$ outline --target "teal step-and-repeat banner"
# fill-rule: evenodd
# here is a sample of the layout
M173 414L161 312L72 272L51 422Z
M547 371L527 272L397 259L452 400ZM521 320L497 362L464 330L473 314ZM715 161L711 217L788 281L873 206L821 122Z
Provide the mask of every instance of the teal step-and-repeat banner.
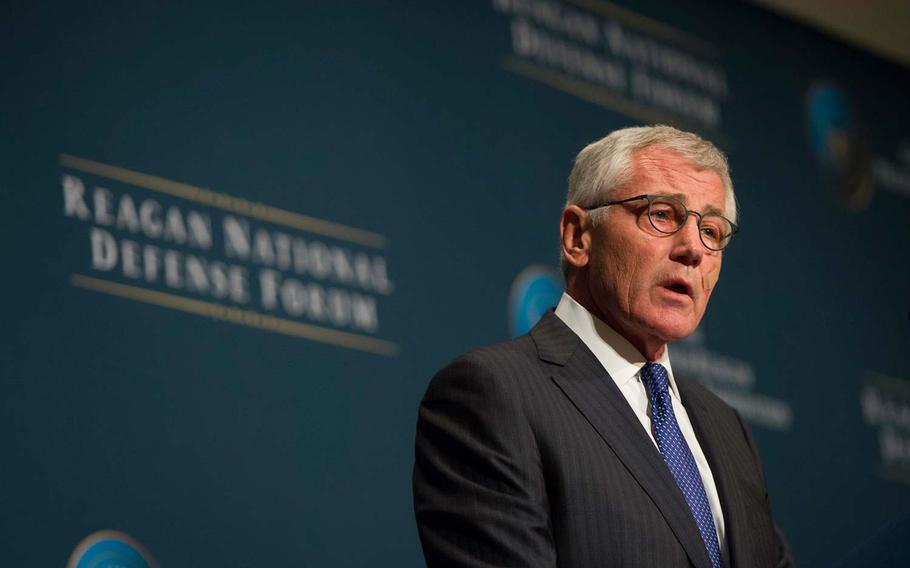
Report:
M803 566L832 564L910 508L910 320L910 72L743 3L570 0L490 0L470 2L144 3L6 3L1 13L0 176L3 323L0 344L0 564L12 566L418 566L423 564L412 514L410 479L417 404L433 371L469 347L504 339L527 328L559 296L557 228L568 173L577 150L618 127L661 122L700 132L728 151L741 208L742 231L726 254L724 272L706 318L694 336L670 348L677 373L702 381L737 408L752 426L764 457L775 513Z

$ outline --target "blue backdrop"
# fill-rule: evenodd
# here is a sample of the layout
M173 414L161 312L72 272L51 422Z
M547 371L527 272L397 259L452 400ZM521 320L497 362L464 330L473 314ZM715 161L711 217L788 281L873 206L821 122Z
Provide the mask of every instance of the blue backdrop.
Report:
M261 5L127 3L67 4L6 3L1 20L0 171L3 322L0 344L0 439L6 456L0 469L0 564L84 567L105 558L129 566L421 566L409 482L417 404L433 372L467 348L507 338L527 327L560 291L556 278L558 218L573 157L586 144L623 125L664 122L703 133L729 152L743 229L729 249L708 314L694 337L670 347L677 373L702 381L738 408L751 424L764 457L775 514L804 566L832 564L910 507L910 378L902 364L910 344L910 109L910 72L742 3L569 0L493 0L485 2L321 2Z

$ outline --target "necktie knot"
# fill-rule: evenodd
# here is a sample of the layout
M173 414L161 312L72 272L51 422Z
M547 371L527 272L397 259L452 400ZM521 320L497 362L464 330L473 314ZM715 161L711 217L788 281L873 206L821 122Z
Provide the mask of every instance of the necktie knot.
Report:
M668 373L665 367L658 363L648 363L641 368L641 378L649 394L649 398L662 398L668 395L668 386L669 380Z

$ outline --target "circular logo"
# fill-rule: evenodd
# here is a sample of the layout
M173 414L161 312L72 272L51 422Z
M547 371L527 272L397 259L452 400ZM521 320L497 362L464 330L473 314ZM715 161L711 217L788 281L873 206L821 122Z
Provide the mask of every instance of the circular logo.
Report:
M826 81L818 81L807 92L807 127L811 149L830 188L839 202L850 210L863 210L869 203L873 187L871 175L871 161L868 151L858 142L847 99L841 90Z
M839 169L843 167L849 145L850 127L849 111L846 99L842 92L831 84L821 82L813 85L810 89L807 96L808 110L808 126L811 146L816 158L823 167L831 169Z
M510 331L513 337L526 333L535 325L548 309L557 306L564 287L562 276L554 269L540 265L531 265L521 271L512 284L509 300L509 315Z
M143 546L130 536L120 532L108 530L93 533L81 541L69 558L67 568L156 568L155 562Z

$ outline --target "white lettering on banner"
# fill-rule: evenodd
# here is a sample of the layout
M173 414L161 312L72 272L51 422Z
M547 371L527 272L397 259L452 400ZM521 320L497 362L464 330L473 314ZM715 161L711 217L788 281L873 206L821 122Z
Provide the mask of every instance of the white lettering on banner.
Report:
M390 295L394 289L383 254L323 240L292 230L277 230L261 220L234 213L199 210L150 197L119 189L117 185L90 186L79 176L65 172L61 178L64 217L90 224L87 235L89 266L96 276L74 275L73 280L77 285L158 305L170 306L260 328L388 355L396 353L396 346L386 341L294 322L300 320L372 334L380 330L378 295ZM186 297L252 307L273 315L258 314L248 310L220 313L218 304L187 304L179 298ZM256 204L258 214L299 222L295 214ZM236 204L236 197L203 194L218 208L218 203ZM326 223L332 231L347 230L359 240L365 232ZM90 163L94 169L126 171L71 157L73 163ZM162 184L177 184L163 179Z
M626 58L629 62L654 69L669 77L702 89L717 97L724 97L729 93L725 75L720 69L712 65L706 65L690 54L661 43L647 36L633 32L624 28L616 22L611 21L604 24L604 34L608 48L613 54Z
M697 380L738 411L748 423L773 430L786 431L791 428L794 420L793 410L787 402L755 391L756 381L754 370L748 362L712 352L703 346L704 336L700 329L693 335L671 347L671 359L674 370L682 376Z
M876 156L873 163L873 173L875 181L883 188L905 196L910 196L910 141L904 140L895 153L897 159L893 161L881 156Z
M150 284L162 284L167 287L217 299L228 299L236 303L247 303L249 297L247 269L243 266L233 265L147 244L143 245L135 241L117 238L107 230L94 227L90 231L91 257L91 267L100 272L111 272L120 267L119 274L133 280L141 279Z
M346 248L317 241L290 236L285 233L258 228L253 232L249 222L227 214L223 220L224 252L227 257L253 261L257 264L285 271L290 270L301 276L309 276L319 280L331 280L337 283L383 294L390 294L393 290L393 285L388 276L386 261L382 256L352 251Z
M317 321L328 321L337 326L348 326L374 333L378 327L378 319L376 301L372 297L334 288L325 288L315 283L307 284L293 278L282 278L281 273L263 268L260 272L260 289L262 296L261 305L268 310L274 310L280 306L287 313L296 317L306 315Z
M110 233L97 228L93 228L90 233L91 247L91 258L92 268L99 271L110 271L117 263L117 247L116 242Z
M497 11L512 14L536 21L573 39L588 45L598 45L601 40L601 36L597 19L591 15L557 2L546 1L510 0L493 0L494 7Z
M636 98L682 115L696 118L706 124L717 125L720 121L720 107L709 98L676 86L669 82L650 75L642 69L637 68L632 71L631 90Z
M621 90L626 88L626 71L623 65L608 58L587 51L537 28L524 19L515 19L512 23L513 50L520 55L562 69L599 85Z
M506 58L504 66L508 69L590 101L651 122L679 119L718 131L723 123L722 104L730 93L725 71L715 61L717 52L704 41L609 3L590 0L492 0L493 9L510 17L512 55Z
M878 428L878 443L881 462L881 473L888 478L910 484L910 381L887 376L880 373L867 372L860 396L860 404L864 420L868 425Z
M155 200L144 200L139 208L140 226L144 234L150 238L156 239L160 237L163 232L163 224L161 220L161 206Z
M108 226L112 225L114 221L112 214L112 193L107 189L96 187L93 193L94 215L95 222L101 225Z
M886 467L892 467L899 465L906 467L910 462L910 438L905 431L902 432L890 426L884 426L880 433L880 449L883 460Z
M84 221L90 219L91 213L85 203L85 189L81 179L70 175L64 175L62 178L62 184L64 195L64 216L76 217Z
M62 183L64 195L64 215L86 221L92 220L97 225L116 228L153 239L161 239L179 245L186 245L201 250L211 249L213 241L212 225L209 216L193 210L184 211L175 206L168 207L162 220L161 212L163 208L158 202L148 199L142 201L137 215L133 198L128 194L122 194L115 197L111 190L95 186L91 194L91 209L86 203L85 186L80 178L68 174L63 176Z
M138 232L140 226L138 213L132 199L129 195L125 195L120 199L117 216L117 228L122 230L126 229L133 233Z

